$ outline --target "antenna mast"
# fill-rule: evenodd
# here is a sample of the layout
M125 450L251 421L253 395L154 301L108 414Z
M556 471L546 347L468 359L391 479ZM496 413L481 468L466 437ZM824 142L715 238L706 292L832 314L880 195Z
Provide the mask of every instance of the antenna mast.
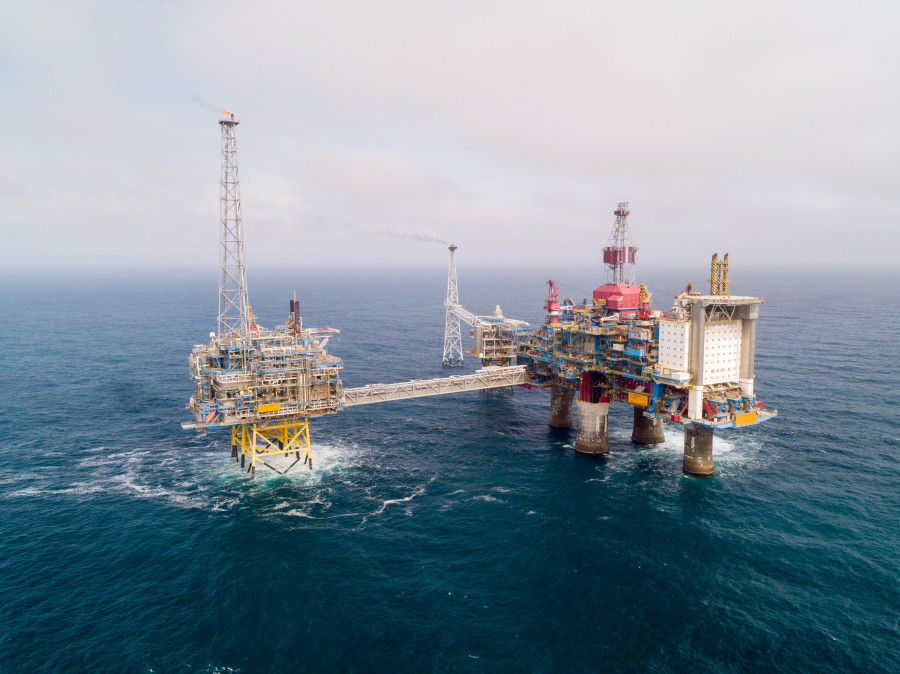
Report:
M221 216L218 333L221 339L232 333L241 336L246 335L250 328L248 297L245 266L238 168L236 151L235 128L239 123L229 111L223 110L226 118L220 120L222 147L220 206Z

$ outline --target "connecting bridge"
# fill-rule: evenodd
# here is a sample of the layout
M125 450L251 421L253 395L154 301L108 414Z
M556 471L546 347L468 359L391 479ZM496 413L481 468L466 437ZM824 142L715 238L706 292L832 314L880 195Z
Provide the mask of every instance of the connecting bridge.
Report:
M418 380L389 384L378 384L355 388L344 388L343 406L348 407L363 404L377 403L461 392L514 386L529 383L524 366L500 367L486 367L470 375L458 375L427 380Z

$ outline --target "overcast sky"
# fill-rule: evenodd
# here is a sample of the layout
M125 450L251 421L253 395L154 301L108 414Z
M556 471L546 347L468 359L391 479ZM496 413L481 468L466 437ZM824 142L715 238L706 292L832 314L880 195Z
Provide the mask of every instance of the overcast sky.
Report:
M459 0L97 2L4 0L0 34L0 264L5 268L216 265L218 239L219 128L213 106L236 112L246 249L251 271L265 265L445 265L446 252L438 245L389 237L390 231L451 240L459 245L460 265L594 265L614 220L615 202L628 199L640 264L685 263L704 271L711 252L730 252L734 264L866 262L897 266L900 208L900 2L764 1L746 2Z

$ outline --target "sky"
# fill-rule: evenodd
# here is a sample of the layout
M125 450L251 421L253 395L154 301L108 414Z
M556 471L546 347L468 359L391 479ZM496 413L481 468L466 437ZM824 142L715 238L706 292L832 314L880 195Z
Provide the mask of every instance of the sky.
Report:
M427 238L456 242L460 267L597 267L619 201L628 201L639 266L675 263L705 271L711 254L729 252L732 265L897 266L900 202L900 3L893 1L645 1L423 0L246 2L194 0L139 2L5 0L0 30L0 267L6 269L83 268L215 269L218 252L220 145L219 108L235 112L248 273L267 265L330 268L444 267L447 250Z

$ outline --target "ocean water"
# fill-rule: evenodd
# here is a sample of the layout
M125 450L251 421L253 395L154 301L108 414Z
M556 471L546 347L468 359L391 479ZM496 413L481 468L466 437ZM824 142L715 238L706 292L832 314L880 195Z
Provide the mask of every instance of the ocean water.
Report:
M315 469L248 477L230 460L226 432L181 432L191 391L186 355L215 328L215 274L7 275L0 286L0 447L5 462L0 474L0 672L277 672L310 671L395 672L590 672L603 671L708 672L900 672L900 431L895 394L900 274L783 271L735 273L733 291L766 296L758 326L757 393L781 416L757 427L721 433L714 442L715 476L689 477L681 471L682 434L670 428L662 446L630 444L630 408L612 408L609 456L597 459L573 454L574 431L547 428L549 392L472 393L354 408L312 424ZM430 272L250 273L251 302L264 326L283 321L293 290L302 302L305 323L343 329L328 349L344 359L347 386L441 376L444 266ZM508 316L540 322L546 277L538 271L470 272L459 262L462 304L477 313L491 313L499 301ZM659 269L647 278L662 309L689 276ZM581 299L603 276L585 269L564 280L563 293Z

